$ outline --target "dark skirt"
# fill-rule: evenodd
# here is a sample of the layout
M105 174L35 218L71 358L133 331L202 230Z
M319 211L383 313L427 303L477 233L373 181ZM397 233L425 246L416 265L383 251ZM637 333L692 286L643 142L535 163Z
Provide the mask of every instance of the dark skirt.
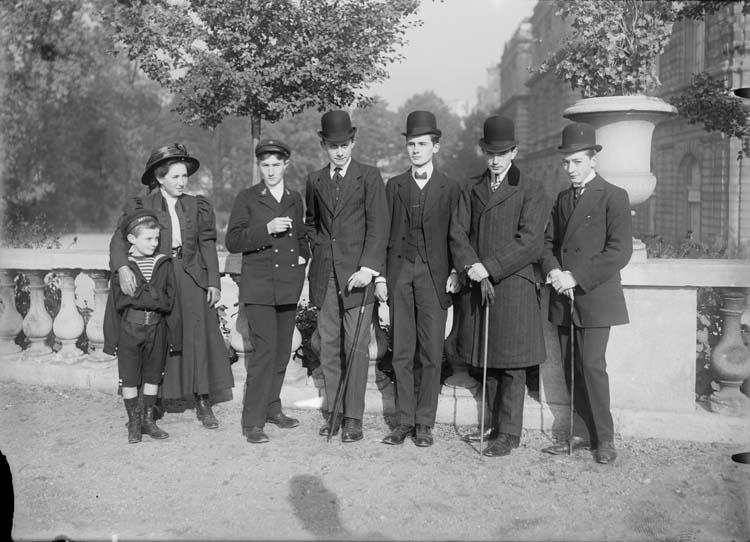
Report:
M195 283L191 276L186 273L181 259L173 258L177 289L177 295L180 303L183 332L182 353L168 355L161 392L162 397L166 399L192 398L194 393L211 395L212 403L231 400L234 383L229 356L220 328L219 316L215 308L209 307L206 298L207 292Z

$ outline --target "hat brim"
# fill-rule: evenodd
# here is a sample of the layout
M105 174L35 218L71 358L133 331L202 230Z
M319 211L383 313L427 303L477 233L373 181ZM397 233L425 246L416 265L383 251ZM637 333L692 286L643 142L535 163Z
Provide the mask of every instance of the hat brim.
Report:
M510 140L492 141L488 142L483 138L479 140L479 145L484 151L498 153L502 153L512 149L513 148L518 146L518 141L514 140Z
M433 135L439 138L442 136L442 132L440 129L429 127L417 127L408 132L404 132L401 134L407 138L416 137L424 135Z
M343 143L353 138L357 131L357 127L352 127L351 129L345 132L341 132L329 134L325 134L323 131L318 131L319 137L324 141L328 143L338 144Z
M285 157L285 160L289 158L291 154L290 150L281 146L275 145L264 145L263 147L259 147L255 152L256 159L257 157L258 159L261 155L269 153L276 153L280 154Z
M168 156L157 161L148 167L142 176L141 181L143 185L149 185L155 180L154 169L166 161L173 160L186 163L187 173L189 177L196 172L200 167L200 163L196 158L188 156L187 157L173 156Z
M597 144L577 144L579 145L566 146L568 147L560 146L557 147L557 152L564 154L571 154L585 150L592 149L599 153L602 149L602 146Z

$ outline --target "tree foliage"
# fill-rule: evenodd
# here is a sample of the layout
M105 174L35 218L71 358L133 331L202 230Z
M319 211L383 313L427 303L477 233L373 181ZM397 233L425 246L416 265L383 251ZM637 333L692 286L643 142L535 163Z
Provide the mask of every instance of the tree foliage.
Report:
M400 59L397 47L403 44L405 31L419 22L409 18L418 8L418 0L367 1L355 0L156 0L148 2L126 1L117 3L112 20L113 30L131 59L137 59L147 75L180 97L176 109L189 121L208 127L216 127L228 116L253 118L253 135L260 136L260 120L274 122L310 108L344 107L368 101L364 91L368 85L386 78L386 65Z

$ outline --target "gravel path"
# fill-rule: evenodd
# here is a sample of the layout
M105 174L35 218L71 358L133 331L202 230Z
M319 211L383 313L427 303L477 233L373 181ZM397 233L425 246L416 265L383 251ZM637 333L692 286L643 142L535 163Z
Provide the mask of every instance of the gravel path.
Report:
M238 405L226 402L214 408L223 425L212 432L201 427L192 410L169 414L158 424L172 435L166 440L127 445L124 408L118 397L87 391L29 386L0 382L0 448L11 466L15 495L14 540L50 540L63 536L76 540L311 540L652 540L663 541L750 540L750 465L734 463L729 456L739 450L731 446L649 439L617 439L620 456L613 465L597 465L589 452L579 451L572 458L549 456L538 451L551 441L541 432L529 431L511 457L480 459L470 446L460 441L453 426L437 426L435 446L423 449L408 442L396 448L379 443L388 430L383 418L365 418L365 440L350 445L316 436L322 420L316 411L287 411L301 420L301 426L290 431L267 426L270 444L249 445L240 434Z

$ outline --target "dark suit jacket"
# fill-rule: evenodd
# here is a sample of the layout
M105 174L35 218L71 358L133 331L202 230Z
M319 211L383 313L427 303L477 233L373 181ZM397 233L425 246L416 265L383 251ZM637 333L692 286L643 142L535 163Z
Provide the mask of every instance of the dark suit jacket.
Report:
M488 366L498 368L516 368L534 365L544 361L546 357L538 292L541 278L535 264L542 255L546 220L549 214L550 203L540 183L523 175L513 164L501 186L492 194L489 188L489 170L472 180L463 192L451 228L451 249L455 265L460 270L479 261L487 268L496 294L495 304L490 307L489 359ZM483 311L478 286L471 282L467 288L472 288L471 296L460 296L461 301L457 349L462 359L471 359L473 364L480 365Z
M346 288L346 280L363 265L379 273L384 272L386 244L390 220L382 177L376 168L352 160L344 177L339 202L335 204L334 194L328 189L330 185L330 171L328 166L309 174L306 181L306 214L305 223L312 250L312 258L308 277L311 303L322 307L331 271L335 271L341 290L340 294L345 309L357 307L361 304L364 288L349 293ZM374 301L373 289L369 289L368 302Z
M445 292L446 282L453 265L448 246L451 215L459 200L461 188L457 182L434 170L430 180L423 212L423 228L426 246L427 262L436 294L441 306L446 310L451 304L451 296ZM387 248L387 263L385 273L389 290L393 291L398 276L402 266L407 248L409 229L409 205L410 183L414 182L410 170L389 180L386 186L386 194L390 211L391 220L390 235Z
M185 270L201 288L206 289L210 286L220 288L220 279L218 259L216 248L216 233L214 212L208 200L203 196L182 195L178 200L176 209L181 229L183 265ZM158 252L171 257L172 230L170 215L165 201L159 189L154 189L145 196L131 197L124 206L124 215L135 209L142 208L154 210L162 227ZM128 266L128 252L130 245L120 231L121 216L110 242L110 268L113 273L123 265Z
M281 201L277 202L264 183L260 183L239 193L235 200L229 221L225 244L228 250L234 253L243 252L241 277L239 287L239 301L243 303L269 305L297 304L304 281L305 264L299 264L298 256L309 259L309 249L305 234L302 198L298 192L285 188ZM289 216L292 220L292 228L280 234L268 234L267 225L274 217Z
M605 327L628 323L628 316L621 284L620 271L628 262L632 254L632 223L628 196L625 190L609 183L598 175L587 184L577 205L573 211L573 191L572 186L558 194L545 235L545 249L542 261L542 271L545 275L553 269L570 270L579 285L574 289L575 299L574 323L581 327ZM549 321L558 325L569 325L569 306L567 297L558 294L553 290L550 295Z

